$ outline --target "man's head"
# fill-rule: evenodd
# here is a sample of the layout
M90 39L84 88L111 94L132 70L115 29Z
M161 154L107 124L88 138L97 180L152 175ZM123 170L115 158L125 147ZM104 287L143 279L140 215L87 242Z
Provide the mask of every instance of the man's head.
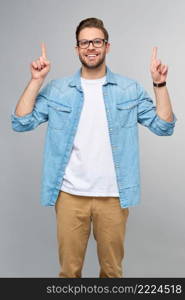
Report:
M103 24L102 20L95 18L87 18L89 19L85 19L80 22L76 29L76 43L77 41L76 50L82 65L89 69L95 69L104 64L106 55L108 53L110 45L108 42L109 37L108 33ZM90 42L88 41L94 41L92 42L88 43Z

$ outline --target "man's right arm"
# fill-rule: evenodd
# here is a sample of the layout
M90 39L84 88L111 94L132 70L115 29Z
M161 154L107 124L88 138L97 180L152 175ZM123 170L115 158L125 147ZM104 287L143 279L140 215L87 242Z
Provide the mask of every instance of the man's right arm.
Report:
M18 132L29 131L34 129L39 125L44 122L48 121L48 99L50 96L52 85L52 80L47 84L38 92L39 88L40 85L33 83L30 82L24 92L17 104L15 111L13 111L11 116L12 128L13 130Z
M16 107L11 116L12 124L12 129L16 131L27 131L31 130L35 128L40 124L46 121L48 117L47 104L47 96L49 95L51 83L47 84L39 93L39 91L47 75L50 70L50 63L46 56L46 49L44 44L42 42L42 56L37 60L32 62L30 66L32 75L31 79L17 103Z
M19 100L16 106L15 112L16 116L21 117L26 115L32 112L34 107L36 98L41 87L43 83L43 80L35 79L31 79L24 91Z

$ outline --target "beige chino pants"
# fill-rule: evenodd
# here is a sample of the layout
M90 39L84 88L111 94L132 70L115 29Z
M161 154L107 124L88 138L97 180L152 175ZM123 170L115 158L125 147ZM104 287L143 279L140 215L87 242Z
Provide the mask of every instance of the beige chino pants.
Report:
M127 219L129 214L129 209L120 207L119 197L94 197L73 195L60 190L55 206L57 229L58 252L61 269L58 277L67 278L82 278L82 271L87 245L91 230L91 221L93 225L93 234L97 244L97 252L100 268L99 278L109 277L116 278L123 278L122 263L124 255L124 243Z

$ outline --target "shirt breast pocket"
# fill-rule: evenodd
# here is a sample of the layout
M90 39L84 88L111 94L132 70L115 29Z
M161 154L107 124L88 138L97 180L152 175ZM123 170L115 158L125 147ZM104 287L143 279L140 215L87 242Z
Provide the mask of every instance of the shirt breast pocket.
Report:
M122 128L123 127L131 127L136 125L137 123L137 114L138 104L138 100L131 100L129 101L118 103L116 105L118 116L118 120Z
M61 130L65 129L69 122L70 116L72 109L71 107L61 103L57 103L53 102L50 101L48 104L48 108L49 116L48 123L50 127L56 129Z

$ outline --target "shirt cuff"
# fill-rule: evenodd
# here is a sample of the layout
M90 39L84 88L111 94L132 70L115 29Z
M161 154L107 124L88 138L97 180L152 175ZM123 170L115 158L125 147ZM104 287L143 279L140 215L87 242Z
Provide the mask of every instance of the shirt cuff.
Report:
M164 126L169 127L174 127L175 126L175 122L178 120L175 115L173 112L173 121L169 122L166 121L161 119L157 114L157 119L158 123Z
M17 116L15 113L15 109L13 109L11 113L11 120L15 120L20 121L20 123L24 124L22 125L26 124L32 120L33 118L32 112L27 114L23 116Z

